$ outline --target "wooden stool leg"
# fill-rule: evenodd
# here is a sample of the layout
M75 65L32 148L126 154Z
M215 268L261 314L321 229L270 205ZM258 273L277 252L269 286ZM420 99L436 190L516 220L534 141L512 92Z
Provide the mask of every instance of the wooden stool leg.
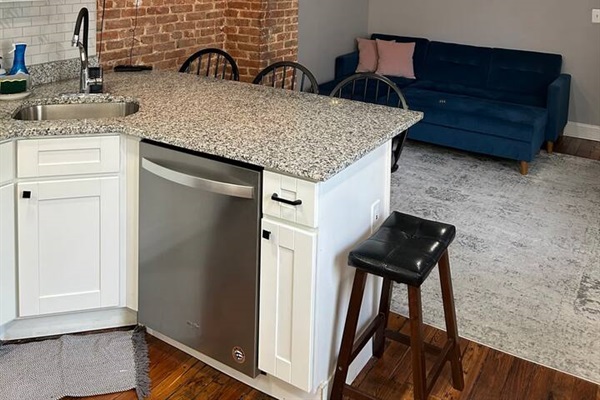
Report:
M374 357L379 358L383 356L385 345L385 331L387 324L389 313L391 299L392 283L391 279L384 278L383 281L382 290L379 307L379 314L384 316L383 322L376 331L373 342L373 353Z
M410 344L412 356L413 381L414 385L414 400L426 400L427 396L426 385L427 381L426 379L425 358L423 338L422 308L420 287L409 286L408 287L409 308L410 330Z
M356 333L365 286L367 274L363 271L357 269L355 275L343 333L332 389L330 400L342 400L346 380Z
M451 278L448 251L445 251L439 262L439 270L443 303L445 318L446 328L448 339L454 340L454 345L449 354L449 360L451 364L453 387L458 390L464 389L464 380L459 340L456 318L453 292Z

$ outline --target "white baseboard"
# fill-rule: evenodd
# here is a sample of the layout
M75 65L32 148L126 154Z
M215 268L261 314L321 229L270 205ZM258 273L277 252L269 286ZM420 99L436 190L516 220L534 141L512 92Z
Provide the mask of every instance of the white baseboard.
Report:
M566 136L597 141L600 141L600 125L593 125L576 122L569 121L566 126L564 131L564 135Z
M0 340L13 340L49 336L58 335L70 333L119 327L133 325L137 324L137 312L126 308L110 308L105 309L32 317L16 319L4 325L0 326Z

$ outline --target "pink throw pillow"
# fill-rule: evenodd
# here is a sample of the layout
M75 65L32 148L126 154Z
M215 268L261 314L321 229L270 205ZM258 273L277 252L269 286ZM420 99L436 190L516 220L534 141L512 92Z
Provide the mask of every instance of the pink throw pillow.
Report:
M362 38L357 38L359 54L359 63L357 67L356 72L375 72L377 68L378 60L377 45L375 40L371 40Z
M413 57L415 46L415 42L407 43L399 43L381 40L377 39L376 42L379 58L376 73L382 75L404 77L414 79L415 77L413 63Z

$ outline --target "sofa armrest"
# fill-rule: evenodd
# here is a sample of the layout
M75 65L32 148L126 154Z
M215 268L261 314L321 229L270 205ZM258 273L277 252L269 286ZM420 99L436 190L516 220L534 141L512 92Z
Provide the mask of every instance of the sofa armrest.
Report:
M355 73L359 60L358 51L338 56L335 62L335 79L339 80L348 76Z
M561 74L558 78L551 83L548 88L547 101L547 105L548 117L546 131L546 140L549 141L555 142L562 133L568 121L570 95L571 75L565 74Z

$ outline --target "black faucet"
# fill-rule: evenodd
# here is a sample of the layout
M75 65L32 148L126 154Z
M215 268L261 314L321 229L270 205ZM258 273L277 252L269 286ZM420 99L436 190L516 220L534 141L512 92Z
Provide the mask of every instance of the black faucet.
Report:
M89 20L89 13L87 8L83 7L79 12L76 20L74 32L72 40L72 45L79 48L81 65L80 80L80 93L102 93L102 71L100 67L94 67L92 68L88 66L88 42ZM83 23L83 42L79 41L79 37L82 21Z

